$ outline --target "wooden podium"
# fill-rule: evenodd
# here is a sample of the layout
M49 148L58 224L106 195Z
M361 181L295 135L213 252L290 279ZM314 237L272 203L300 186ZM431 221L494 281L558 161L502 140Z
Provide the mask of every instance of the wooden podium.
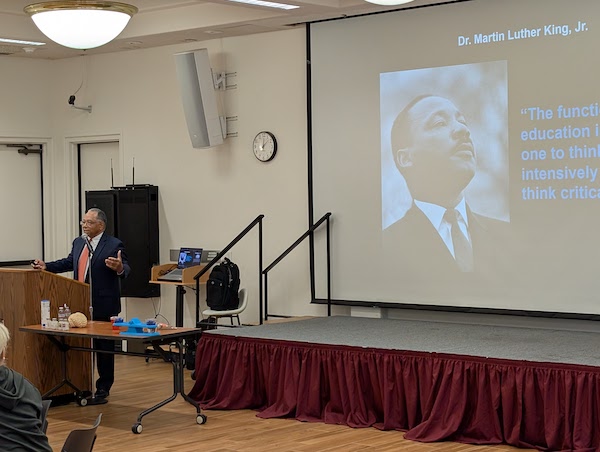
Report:
M206 266L204 264L182 269L182 282L166 281L162 281L157 278L178 267L176 262L154 266L151 271L151 279L150 283L176 286L176 327L183 327L183 311L185 288L186 285L191 286L196 284L194 277L197 274ZM206 272L200 279L200 284L206 284L209 276L209 272Z
M89 319L89 285L55 274L44 271L29 269L0 269L0 316L12 335L6 355L8 366L24 375L43 395L63 380L64 375L61 366L61 351L44 336L29 334L19 331L19 327L41 323L41 300L50 300L51 317L58 317L58 307L66 303L73 312L83 312ZM91 353L70 351L66 371L72 383L83 391L91 390ZM89 339L76 339L68 343L74 346L89 346ZM64 386L51 395L72 394L74 389Z

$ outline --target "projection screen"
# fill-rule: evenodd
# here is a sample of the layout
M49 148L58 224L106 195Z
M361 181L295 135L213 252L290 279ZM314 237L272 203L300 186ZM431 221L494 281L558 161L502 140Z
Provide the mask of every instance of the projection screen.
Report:
M310 30L311 102L314 218L332 212L331 259L333 299L368 303L393 303L576 314L600 314L600 171L600 76L600 3L596 0L477 0L312 24ZM317 297L325 291L324 237L316 241Z

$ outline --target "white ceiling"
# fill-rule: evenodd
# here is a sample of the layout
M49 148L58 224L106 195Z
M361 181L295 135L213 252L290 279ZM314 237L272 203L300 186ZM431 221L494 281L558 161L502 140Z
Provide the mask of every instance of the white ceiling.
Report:
M391 8L371 4L361 0L273 0L301 6L297 9L288 11L239 4L224 0L120 0L138 7L139 11L131 20L121 35L114 41L100 48L87 50L84 54L95 54L142 48L156 47L190 41L199 41L287 29L308 22L333 18L347 17L394 9L403 9L450 2L446 0L416 0L409 4ZM77 56L83 54L80 50L68 49L52 42L37 29L29 16L23 12L23 8L37 0L0 0L0 38L6 38L46 42L46 45L31 52L26 46L8 45L0 44L0 55L34 58L57 59Z

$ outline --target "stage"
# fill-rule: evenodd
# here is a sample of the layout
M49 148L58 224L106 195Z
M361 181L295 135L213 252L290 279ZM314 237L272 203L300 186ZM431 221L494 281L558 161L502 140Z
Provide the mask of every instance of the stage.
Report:
M405 438L427 442L446 440L474 444L507 444L518 447L557 450L600 450L600 333L564 331L555 329L508 327L335 316L240 328L211 330L203 333L196 355L196 384L189 394L206 409L256 409L260 417L291 417L299 420L406 431Z

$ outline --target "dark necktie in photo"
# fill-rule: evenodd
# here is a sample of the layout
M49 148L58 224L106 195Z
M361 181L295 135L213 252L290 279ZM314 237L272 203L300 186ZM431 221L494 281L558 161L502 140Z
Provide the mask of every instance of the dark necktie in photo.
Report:
M461 213L454 209L448 209L444 215L444 219L451 225L451 235L454 248L454 253L455 259L461 271L466 272L473 271L473 253L470 241L461 230L459 226L459 219L462 219Z

